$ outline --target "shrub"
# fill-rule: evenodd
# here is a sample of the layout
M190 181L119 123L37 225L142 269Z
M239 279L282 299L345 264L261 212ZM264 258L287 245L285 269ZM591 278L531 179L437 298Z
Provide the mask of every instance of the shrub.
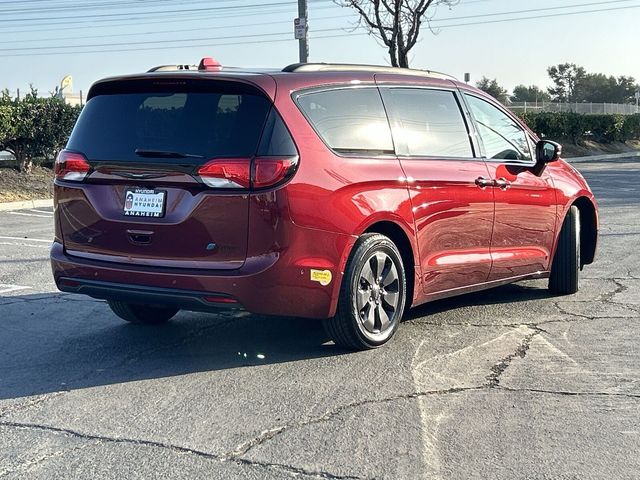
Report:
M520 118L539 136L551 139L565 140L569 139L576 144L579 139L592 138L597 141L606 143L616 141L624 141L632 139L640 139L640 114L628 116L614 114L608 115L585 115L568 112L546 112L536 113L529 112L519 114Z
M624 117L624 123L622 127L622 136L623 140L640 140L640 114L636 114Z
M0 150L6 150L15 156L20 171L30 171L33 164L33 159L39 157L52 158L64 147L79 113L81 108L71 106L56 98L40 98L34 89L21 100L9 98L7 93L3 92L0 102Z

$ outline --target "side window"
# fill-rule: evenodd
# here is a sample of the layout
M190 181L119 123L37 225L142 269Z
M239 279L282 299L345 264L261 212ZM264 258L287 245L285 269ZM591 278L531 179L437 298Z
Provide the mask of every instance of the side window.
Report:
M384 108L377 88L344 88L318 92L314 92L301 95L297 100L299 106L317 132L329 147L340 153L354 153L385 154L394 152L390 129Z
M287 157L296 156L298 153L292 138L280 116L274 108L272 108L266 122L258 151L258 156L282 156Z
M521 127L507 115L491 104L477 97L464 94L467 100L478 127L478 131L482 140L487 158L492 159L500 159L530 161L531 157L527 136Z
M421 156L470 158L474 156L468 131L459 105L452 91L406 88L389 88L383 90L385 103L389 111L393 126L393 135L399 147L406 150L403 154L414 156Z

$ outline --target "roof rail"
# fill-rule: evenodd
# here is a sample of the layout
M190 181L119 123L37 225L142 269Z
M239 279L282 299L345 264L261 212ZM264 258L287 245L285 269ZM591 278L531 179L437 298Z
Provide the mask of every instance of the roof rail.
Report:
M287 66L281 71L286 72L333 72L356 71L382 73L386 73L430 77L437 77L457 80L457 78L448 74L431 70L423 70L395 67L374 65L358 64L341 64L319 63L296 63Z
M197 71L199 66L195 65L188 65L162 65L151 68L146 72L167 71L191 70Z

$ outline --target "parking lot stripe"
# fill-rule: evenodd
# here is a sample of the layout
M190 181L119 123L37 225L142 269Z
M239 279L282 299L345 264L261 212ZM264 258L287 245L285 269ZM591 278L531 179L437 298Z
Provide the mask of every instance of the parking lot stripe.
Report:
M4 236L0 236L0 239L5 240L15 240L22 241L37 242L52 243L52 240L48 239L40 239L24 237Z
M34 209L30 209L29 211L42 214L45 214L49 216L53 216L53 212L51 211L46 211Z
M26 216L44 218L52 218L52 215L44 215L28 213L20 212L10 211L9 214L15 215Z
M49 249L51 247L48 245L37 245L21 242L0 242L0 245L15 246L25 246L35 248Z
M16 291L27 289L31 289L32 287L27 286L23 286L6 284L0 284L0 294L3 294L11 292Z

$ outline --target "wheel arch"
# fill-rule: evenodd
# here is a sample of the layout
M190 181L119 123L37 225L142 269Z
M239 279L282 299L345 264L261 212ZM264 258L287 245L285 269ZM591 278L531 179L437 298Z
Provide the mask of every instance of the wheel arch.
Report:
M595 256L597 246L598 234L598 220L596 208L592 200L585 196L583 196L574 200L571 205L575 205L579 209L580 221L580 264L581 269L585 265L593 263Z
M362 233L378 233L386 236L392 240L399 250L405 268L407 287L407 293L406 298L408 307L412 307L414 296L416 279L415 254L413 246L406 231L397 223L387 220L374 222L366 228Z

